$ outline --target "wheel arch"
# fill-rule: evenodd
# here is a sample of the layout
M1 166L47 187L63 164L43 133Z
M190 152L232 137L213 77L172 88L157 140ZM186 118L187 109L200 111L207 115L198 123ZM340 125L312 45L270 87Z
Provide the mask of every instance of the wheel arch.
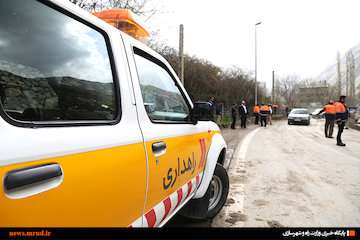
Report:
M217 163L221 164L223 167L225 160L226 152L226 148L224 147L221 151L218 158Z
M216 133L212 138L212 140L207 156L206 166L205 167L203 176L200 184L193 198L195 199L202 198L205 194L207 190L213 175L217 163L221 163L220 164L224 163L226 150L227 146L225 142L225 141L220 133Z

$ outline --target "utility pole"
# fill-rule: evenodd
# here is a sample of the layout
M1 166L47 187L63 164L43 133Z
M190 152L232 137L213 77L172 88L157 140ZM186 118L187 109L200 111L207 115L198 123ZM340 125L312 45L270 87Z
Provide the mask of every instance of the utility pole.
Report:
M350 63L349 54L348 52L346 55L346 73L345 78L346 88L345 95L348 96L349 96L349 89L350 73L350 65L349 67Z
M184 87L184 25L180 23L179 36L179 70L180 79Z
M342 88L341 83L341 65L340 67L341 63L340 54L338 51L337 56L337 95L338 95L337 97L341 96L341 92Z
M273 69L272 74L272 92L271 103L274 104L275 100L275 72Z
M254 95L255 101L255 105L257 105L258 101L257 102L258 98L257 96L258 91L256 90L258 90L257 77L257 26L261 24L261 22L259 22L255 24L255 97Z

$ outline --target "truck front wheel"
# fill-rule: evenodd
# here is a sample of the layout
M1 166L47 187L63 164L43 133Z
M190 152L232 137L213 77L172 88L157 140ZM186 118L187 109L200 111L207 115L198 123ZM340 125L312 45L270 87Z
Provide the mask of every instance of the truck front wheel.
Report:
M229 187L229 181L227 173L223 166L221 164L217 163L212 179L209 185L205 194L202 198L198 199L194 199L190 200L184 208L180 210L179 214L189 219L194 220L199 220L201 221L215 217L221 209L225 203L228 195Z
M208 207L207 218L211 218L215 217L222 208L226 201L228 195L229 189L229 179L226 171L222 165L218 164L217 164L215 168L214 174L209 186L210 196L209 205Z

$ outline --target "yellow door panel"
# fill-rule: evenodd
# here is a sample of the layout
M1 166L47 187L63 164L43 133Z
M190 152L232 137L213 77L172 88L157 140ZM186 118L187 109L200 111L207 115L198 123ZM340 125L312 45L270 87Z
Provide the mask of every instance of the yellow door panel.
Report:
M206 155L208 151L213 133L206 132L197 134L180 136L171 138L157 140L146 142L146 146L148 154L149 174L149 185L146 206L146 212L152 208L189 181L195 177L204 170L206 158ZM159 142L166 142L166 153L158 157L155 156L152 150L152 144Z
M55 188L39 194L20 199L11 199L7 197L1 183L0 204L0 227L33 227L37 226L58 227L116 227L129 225L143 214L144 200L146 185L146 158L143 143L129 145L54 158L0 167L0 179L4 179L7 172L17 169L55 162L61 166L64 176L62 184Z

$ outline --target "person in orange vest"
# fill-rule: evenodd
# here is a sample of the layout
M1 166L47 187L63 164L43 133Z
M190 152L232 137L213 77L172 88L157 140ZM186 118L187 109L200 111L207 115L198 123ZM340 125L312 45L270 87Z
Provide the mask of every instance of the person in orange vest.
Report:
M320 115L323 112L325 112L325 137L328 138L333 138L333 130L336 117L336 107L333 100L330 100L327 105L323 106L325 107L316 115Z
M267 119L270 112L270 110L268 106L263 104L262 102L260 109L260 121L261 127L266 127L267 125Z
M253 109L253 114L255 117L255 124L258 125L259 123L259 118L260 108L259 104L256 104Z
M345 124L348 119L348 111L347 107L345 103L346 96L340 96L339 101L335 103L336 111L336 120L335 120L338 126L337 141L337 145L340 146L346 146L342 141L341 136L345 126Z

